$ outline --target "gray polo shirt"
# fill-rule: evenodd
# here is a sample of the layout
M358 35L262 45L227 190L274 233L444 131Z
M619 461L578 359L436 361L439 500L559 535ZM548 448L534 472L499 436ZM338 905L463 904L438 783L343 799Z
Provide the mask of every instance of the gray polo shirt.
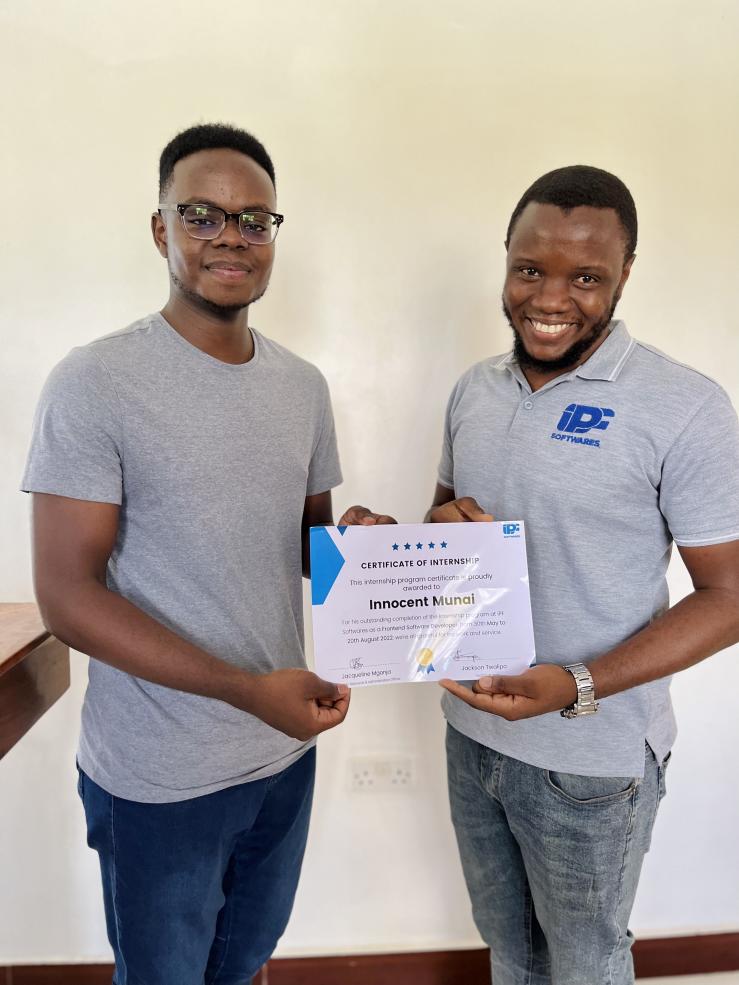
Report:
M301 570L301 522L306 496L329 490L341 481L328 388L317 369L254 330L254 358L242 365L224 364L189 344L157 313L120 332L73 350L50 374L40 399L23 486L24 490L121 505L118 535L107 569L107 585L174 632L222 659L254 672L304 666ZM122 798L145 802L179 801L276 773L295 761L308 747L224 702L167 688L130 676L91 656L79 749L79 764L101 787Z
M673 542L688 548L739 539L739 431L736 414L725 392L714 381L630 337L623 322L615 321L606 339L585 363L533 392L511 354L477 363L458 381L448 404L439 480L459 497L471 496L498 519L523 519L526 525L531 595L538 663L591 662L640 630L669 606L666 572ZM514 723L474 709L447 693L442 701L447 720L460 732L497 751L543 768L586 775L643 775L645 739L659 759L666 755L676 735L667 678L604 699L596 715L569 721L554 713Z

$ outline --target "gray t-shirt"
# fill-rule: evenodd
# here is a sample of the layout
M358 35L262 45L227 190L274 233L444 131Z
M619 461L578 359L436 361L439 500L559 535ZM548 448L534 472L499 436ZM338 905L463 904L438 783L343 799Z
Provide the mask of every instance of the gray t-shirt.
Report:
M319 370L253 330L254 356L247 364L228 365L190 345L157 313L122 330L71 352L50 374L38 405L23 490L121 505L118 538L108 566L107 585L177 634L222 659L256 672L304 665L301 570L301 521L306 496L327 491L341 482L329 392ZM226 703L148 683L91 658L79 749L79 766L113 795L144 802L176 802L276 773L294 762L308 747Z
M439 480L459 497L472 496L499 520L525 520L533 615L538 663L590 662L643 628L669 605L666 577L672 542L689 547L739 540L739 432L736 413L724 391L707 377L630 338L622 322L614 322L608 337L584 364L533 392L512 355L488 359L472 367L456 385L448 405ZM603 699L598 714L569 721L554 713L514 723L476 710L448 694L443 699L444 714L456 729L490 748L542 768L585 775L643 775L645 739L660 759L667 754L676 734L667 678Z

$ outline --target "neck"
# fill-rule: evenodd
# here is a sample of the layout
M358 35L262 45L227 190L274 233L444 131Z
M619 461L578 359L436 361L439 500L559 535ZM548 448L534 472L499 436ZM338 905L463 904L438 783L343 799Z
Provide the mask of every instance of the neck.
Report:
M571 371L574 367L547 372L542 371L525 366L521 366L521 370L531 388L532 392L535 392L550 381Z
M171 295L166 305L161 309L161 313L174 330L194 346L214 358L229 364L239 364L247 362L252 358L254 351L253 339L248 326L248 307L226 312L221 315L197 307L183 298Z
M608 323L604 322L597 332L593 341L585 350L580 353L572 352L573 360L564 366L559 362L553 366L547 366L546 362L534 359L528 355L518 335L514 344L514 351L520 367L533 393L549 382L570 372L587 361L609 336L607 328L610 323L610 317Z

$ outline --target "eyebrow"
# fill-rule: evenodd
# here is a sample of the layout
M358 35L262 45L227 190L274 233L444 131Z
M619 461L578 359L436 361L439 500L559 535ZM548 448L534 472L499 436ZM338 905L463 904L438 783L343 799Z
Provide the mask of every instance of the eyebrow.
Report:
M209 205L226 211L230 211L222 205L207 198L190 196L190 198L185 200L182 204L195 205ZM251 211L261 211L271 213L272 209L263 203L251 203L238 209L239 213Z

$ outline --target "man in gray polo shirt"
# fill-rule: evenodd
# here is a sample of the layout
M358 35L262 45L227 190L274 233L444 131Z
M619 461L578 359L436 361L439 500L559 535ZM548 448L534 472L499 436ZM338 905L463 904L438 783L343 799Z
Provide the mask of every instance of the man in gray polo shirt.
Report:
M622 322L611 319L635 258L637 223L633 199L621 180L599 169L575 165L552 172L535 181L515 208L508 230L504 309L514 333L514 352L483 361L464 374L449 399L437 490L430 521L525 520L538 664L521 676L483 678L471 688L444 681L452 813L477 927L491 948L494 985L624 985L634 980L628 920L658 805L675 728L669 693L670 675L739 640L739 435L736 414L723 390L706 376L631 338ZM670 609L665 575L674 539L695 585L694 593Z
M99 853L109 939L115 956L115 985L215 985L249 981L273 950L290 914L306 841L315 767L314 736L342 722L348 707L348 690L323 681L304 667L301 574L309 572L308 527L332 522L331 491L341 480L328 388L319 371L248 325L248 309L267 289L281 215L276 210L274 167L263 145L246 132L222 125L202 125L183 132L167 145L160 159L160 204L151 221L154 243L169 268L170 295L164 309L70 353L53 371L41 395L23 487L32 493L36 592L46 623L57 636L91 657L78 758L89 845ZM355 506L340 522L389 522Z

